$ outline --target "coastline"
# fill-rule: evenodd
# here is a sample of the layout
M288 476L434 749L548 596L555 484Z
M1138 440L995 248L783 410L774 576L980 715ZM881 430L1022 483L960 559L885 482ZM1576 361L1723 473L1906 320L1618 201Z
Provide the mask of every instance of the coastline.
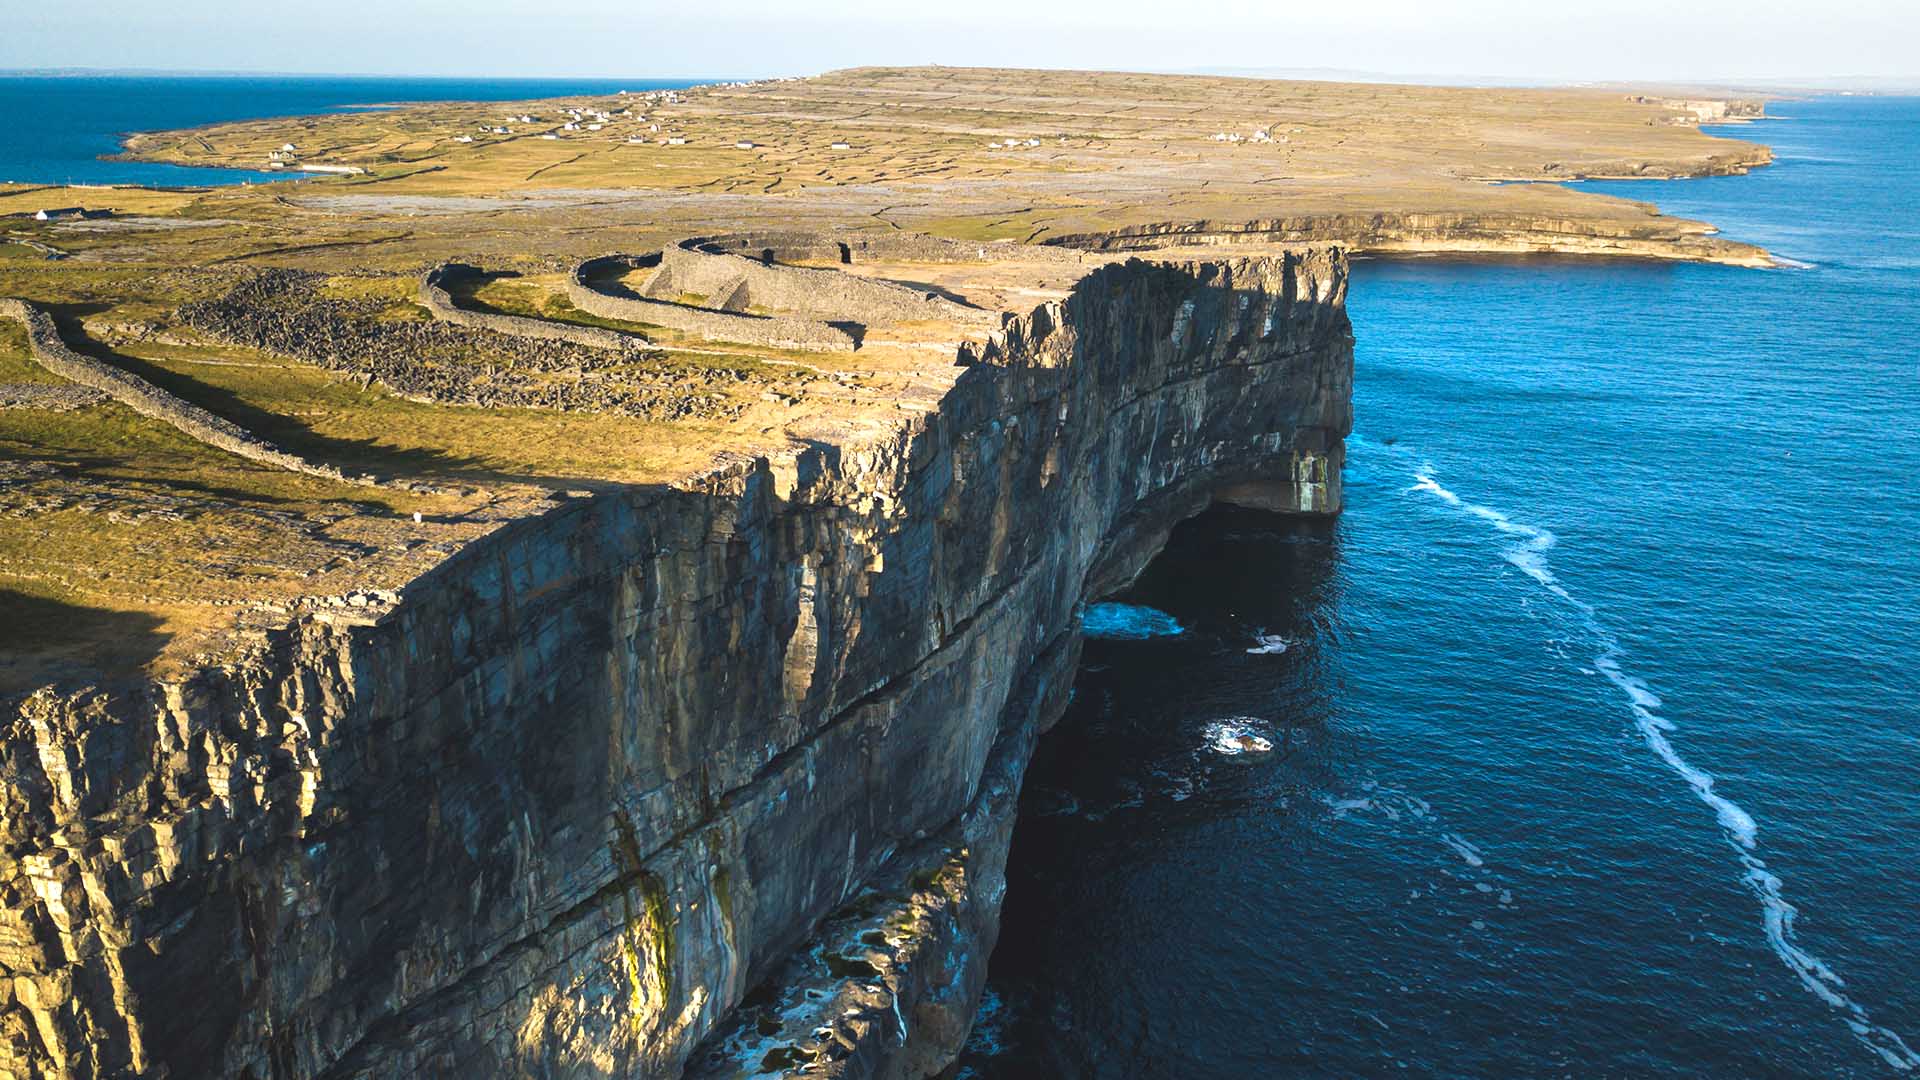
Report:
M1129 245L1104 238L1172 233L1211 220L1220 232L1257 232L1262 202L1320 223L1257 238L1279 243L1338 242L1370 255L1445 252L1675 259L1755 267L1772 265L1762 249L1712 237L1712 225L1646 213L1637 220L1611 199L1578 195L1537 211L1502 204L1546 200L1478 196L1472 189L1619 179L1663 179L1740 174L1772 162L1766 145L1705 132L1695 117L1710 114L1741 125L1764 118L1764 102L1655 98L1627 93L1625 107L1650 116L1639 135L1626 128L1597 142L1593 157L1529 155L1505 168L1468 146L1463 164L1443 171L1444 181L1395 179L1408 190L1376 190L1354 178L1248 174L1230 158L1255 160L1241 147L1189 181L1155 171L1148 174L1177 193L1162 211L1179 214L1156 223L1145 204L1127 209L1128 222L1086 230L1100 215L1042 210L1060 200L1047 177L1016 170L1000 182L1035 187L1028 211L1002 202L1001 215L1032 213L1034 229L1002 228L989 210L966 211L979 195L962 196L881 170L857 181L879 192L894 184L895 202L949 198L968 225L895 221L893 225L962 240L976 239L974 220L986 223L985 237L1125 251ZM892 69L860 69L798 79L704 83L629 99L651 101L655 130L639 132L649 142L666 140L659 124L721 129L673 150L673 164L642 160L660 155L561 129L553 119L589 99L405 103L384 111L386 119L407 120L408 149L401 153L375 113L332 114L204 125L186 130L139 133L122 148L126 160L177 165L215 164L245 168L299 131L325 135L331 165L363 168L380 190L483 198L500 193L492 161L529 162L512 189L517 193L630 190L645 197L656 169L696 164L706 185L731 190L770 165L776 193L791 169L842 164L818 159L825 146L771 150L823 123L796 104L815 88L883 86ZM1126 145L1103 133L1084 142L1062 135L1061 150L1046 155L1047 168L1087 174L1094 193L1118 181L1093 171L1112 168L1111 150ZM952 146L946 117L927 132L942 162L932 173L963 171L972 155ZM1448 89L1434 97L1434 108L1465 102L1505 100L1501 93ZM1570 88L1539 93L1590 107L1618 98ZM735 159L722 150L735 130L754 129L749 160ZM443 139L465 129L471 146L429 144L419 138L422 125L440 128ZM1182 146L1154 146L1170 162L1206 161ZM1481 220L1477 226L1419 225L1422 216ZM1019 162L1002 151L978 162L999 171ZM1143 124L1135 137L1153 142L1171 134ZM575 161L583 154L610 164L583 173ZM501 106L536 122L499 124ZM1113 197L1133 201L1131 180L1114 188ZM610 163L632 158L639 172L615 171ZM804 185L787 193L823 197L819 186ZM754 109L767 110L771 127L750 122ZM1298 155L1287 144L1275 164L1293 163ZM1227 198L1226 180L1246 188L1244 196ZM1303 138L1297 126L1269 141ZM1376 217L1390 221L1384 232L1364 221ZM1231 214L1249 210L1256 216L1235 222ZM1042 109L1036 122L1059 123ZM1635 139L1647 148L1625 156ZM847 214L862 212L850 195Z
M1160 194L1118 181L1092 206L1061 199L1050 167L970 145L949 153L990 180L972 218L925 231L952 242L897 273L921 288L995 296L1002 331L955 353L949 327L866 345L838 375L871 378L890 346L919 364L894 387L870 384L806 415L790 413L801 392L753 384L750 420L689 434L706 465L679 459L646 479L539 475L544 499L499 507L441 557L396 509L365 546L416 553L379 590L235 600L248 624L144 687L44 690L21 706L41 756L18 764L37 794L32 895L81 893L76 868L112 879L104 901L60 940L113 937L144 916L118 889L214 890L248 928L309 927L313 941L279 938L246 1023L319 1071L366 1062L570 1062L585 1029L643 1066L683 1064L765 973L806 961L822 919L884 884L923 936L869 956L865 928L815 975L839 981L854 962L898 976L832 1036L870 1070L950 1056L964 1035L994 933L1012 802L1030 742L1060 714L1077 651L1077 603L1113 593L1145 565L1176 521L1219 499L1314 514L1336 513L1351 376L1344 247L1383 258L1528 255L1684 259L1760 266L1761 249L1712 238L1710 225L1655 217L1651 227L1607 199L1589 217L1554 215L1556 192L1526 192L1546 209L1449 208L1431 186L1410 189L1440 208L1227 218L1206 210L1244 200L1178 188L1192 216L1143 221ZM377 116L330 114L371 176L351 184L320 178L297 193L210 189L187 210L216 222L231 249L178 248L192 288L224 289L241 273L289 264L334 298L406 289L379 317L407 322L422 253L470 253L506 278L539 280L578 257L604 255L608 230L828 222L843 264L862 241L845 223L901 229L894 203L910 181L786 190L726 100L701 105L711 144L685 162L642 160L690 190L566 187L625 173L564 171L578 160L524 138L403 162ZM155 815L132 840L94 811L123 779L88 772L89 743L152 727L220 743L216 759L144 760L189 842L248 857L195 863L170 846L176 819ZM204 1037L122 1007L128 977L116 968L86 1006L105 1026L124 1025L130 1054ZM1081 252L1048 266L997 266L1001 221L1034 190L1051 198L1042 253ZM420 952L368 957L344 926L387 904L426 905ZM276 119L195 129L228 160L294 140ZM127 843L168 869L134 884L69 841L98 825L114 853ZM425 819L434 860L393 874L364 872ZM286 905L252 889L256 853L269 850L304 891ZM192 926L159 929L200 964L244 966ZM468 896L439 895L441 867L457 867L487 904L467 938ZM326 982L345 953L380 971L379 993ZM742 626L763 664L733 680L689 678L739 655ZM492 229L502 190L556 201ZM70 295L91 299L84 275L137 245L88 247ZM542 808L541 831L496 812L502 785L527 785L509 805ZM1254 170L1228 151L1200 161L1238 184ZM974 198L963 183L936 182L931 203ZM226 799L218 822L191 801L204 788ZM622 430L615 457L661 434ZM1075 542L1054 544L1047 523L1074 522ZM1056 480L1098 470L1097 493ZM264 1035L227 1047L236 1061L268 1043ZM161 324L160 302L140 297L137 317ZM708 300L655 280L676 305ZM472 130L473 116L453 115L435 133ZM1107 160L1093 138L1071 163ZM704 190L752 174L743 194ZM751 307L752 288L714 303ZM44 1000L62 996L49 960ZM1166 149L1168 162L1213 150ZM804 1023L781 1039L820 1038Z

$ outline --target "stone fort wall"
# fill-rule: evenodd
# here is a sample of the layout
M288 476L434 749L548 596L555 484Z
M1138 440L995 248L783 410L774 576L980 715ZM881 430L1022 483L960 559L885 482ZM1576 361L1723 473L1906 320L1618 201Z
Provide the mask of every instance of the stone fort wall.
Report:
M457 325L533 340L567 342L600 349L619 350L642 347L648 342L643 336L599 327L577 326L555 321L473 310L457 306L445 286L447 282L481 274L480 268L465 264L449 262L433 267L423 275L419 292L420 303L437 319Z
M782 316L762 317L716 307L695 307L636 294L617 295L594 288L592 279L603 274L661 266L662 256L615 254L586 260L574 268L566 283L567 298L579 309L598 316L670 328L711 340L807 351L852 351L857 345L852 333L823 321Z
M970 310L942 297L894 283L861 277L833 270L785 265L704 248L698 239L665 247L659 269L643 291L655 299L689 292L706 296L715 307L737 312L755 306L807 315L826 320L847 320L867 325L965 317Z

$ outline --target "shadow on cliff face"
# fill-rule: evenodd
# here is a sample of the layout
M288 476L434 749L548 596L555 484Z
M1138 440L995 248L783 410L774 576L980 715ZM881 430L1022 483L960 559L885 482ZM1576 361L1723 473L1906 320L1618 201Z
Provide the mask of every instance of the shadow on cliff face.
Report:
M1224 859L1220 853L1254 841L1244 821L1282 816L1325 785L1329 764L1346 756L1333 716L1339 555L1336 522L1218 507L1177 527L1164 550L1114 602L1162 611L1182 628L1178 634L1086 641L1069 710L1038 745L1024 783L1010 855L1000 937L990 963L989 988L961 1064L981 1079L1106 1076L1115 1061L1135 1061L1143 1044L1179 1047L1183 1009L1168 1003L1164 987L1129 985L1114 972L1191 972L1205 955L1228 967L1245 961L1238 930L1250 920L1246 886L1232 877L1246 852ZM1229 1008L1226 1004L1189 1002L1187 1008ZM1223 977L1226 988L1247 982Z
M0 698L12 697L71 675L116 675L134 670L157 658L167 639L161 631L162 620L152 614L111 610L0 588Z

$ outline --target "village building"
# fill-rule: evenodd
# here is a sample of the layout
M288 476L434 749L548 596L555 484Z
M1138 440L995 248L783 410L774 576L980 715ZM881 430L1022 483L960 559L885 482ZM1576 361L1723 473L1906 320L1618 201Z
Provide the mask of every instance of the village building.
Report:
M91 210L78 206L71 207L45 208L34 212L32 216L36 221L49 221L107 217L113 212L109 209Z

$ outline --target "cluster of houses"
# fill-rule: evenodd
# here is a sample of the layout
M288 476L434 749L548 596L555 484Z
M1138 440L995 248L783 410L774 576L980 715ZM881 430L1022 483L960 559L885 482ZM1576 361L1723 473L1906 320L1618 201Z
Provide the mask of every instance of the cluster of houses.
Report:
M634 106L614 110L585 106L564 108L557 125L539 133L537 138L556 141L574 133L598 133L612 125L629 123L646 126L625 135L624 144L631 145L683 146L690 142L686 135L669 131L664 133L657 119L650 121L647 111L637 111ZM685 98L678 90L637 91L619 90L615 96L632 102L641 110L684 104ZM516 131L512 124L527 125L543 123L539 116L525 114L506 117L503 124L481 123L476 129L480 134L511 135ZM751 139L740 139L733 144L736 149L751 150L762 148ZM451 137L452 143L469 144L476 142L474 134L464 133ZM755 85L752 81L714 84L720 87L745 87ZM834 141L832 150L852 150L852 145L845 141ZM619 139L621 132L617 129L606 133ZM1039 146L1039 139L1032 139L1026 145ZM1007 146L1017 144L1009 138Z
M1022 147L1037 147L1041 145L1041 139L1030 137L1023 140L1017 137L1010 137L1003 140L995 141L988 143L988 149L1014 149Z
M1269 144L1286 143L1290 141L1289 135L1282 134L1276 137L1271 132L1271 128L1257 128L1250 136L1243 136L1238 133L1218 132L1212 136L1212 141L1230 144L1248 143L1255 144Z

